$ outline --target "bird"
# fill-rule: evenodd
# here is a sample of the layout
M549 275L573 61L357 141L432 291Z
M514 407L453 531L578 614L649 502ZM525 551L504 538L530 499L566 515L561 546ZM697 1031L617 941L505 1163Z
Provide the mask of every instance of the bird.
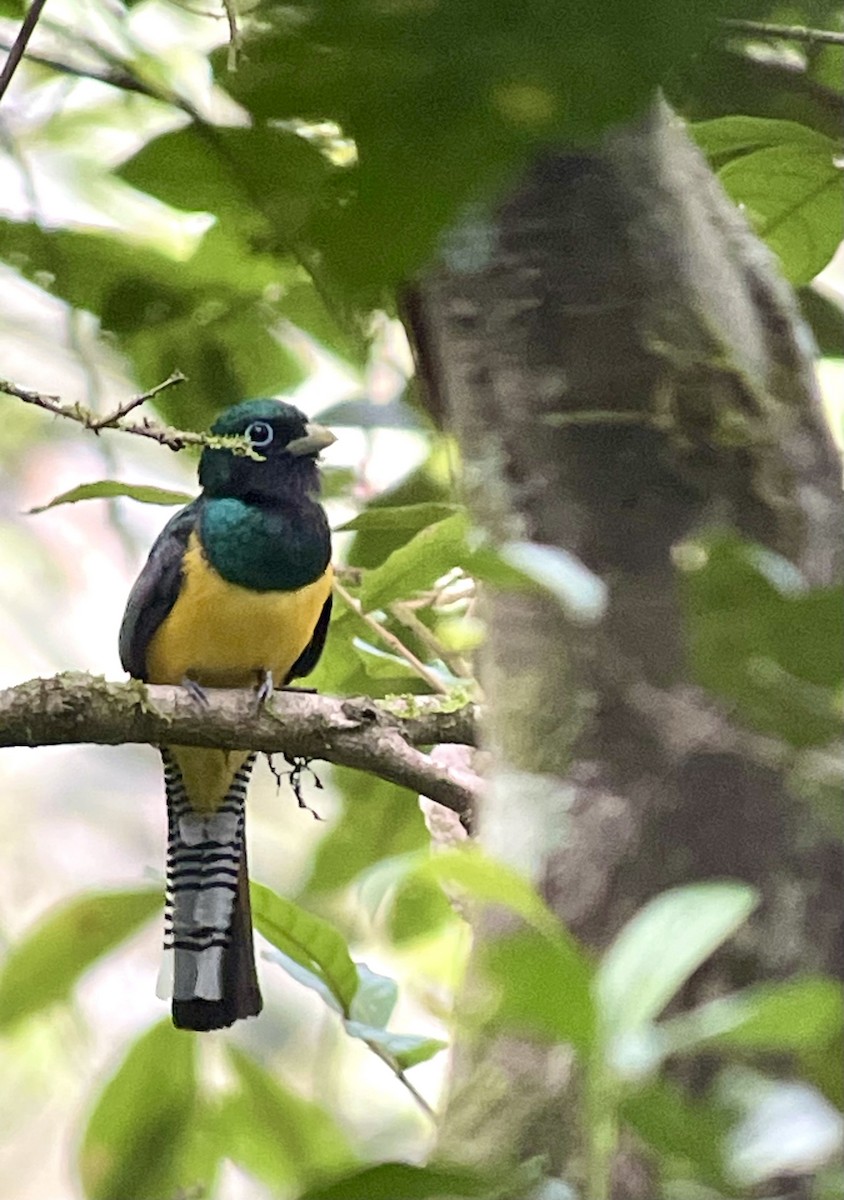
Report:
M213 436L238 435L250 444L252 456L211 444L204 445L199 464L200 494L166 523L130 593L119 635L120 660L130 676L149 684L184 684L198 704L207 704L206 688L254 686L258 706L278 687L312 672L323 652L332 606L331 536L327 516L319 501L318 455L337 438L286 401L261 397L227 408L210 427ZM159 747L163 761L168 820L164 953L157 994L172 997L172 1017L175 1027L201 1031L224 1028L263 1009L255 964L245 839L245 800L254 752L168 745Z

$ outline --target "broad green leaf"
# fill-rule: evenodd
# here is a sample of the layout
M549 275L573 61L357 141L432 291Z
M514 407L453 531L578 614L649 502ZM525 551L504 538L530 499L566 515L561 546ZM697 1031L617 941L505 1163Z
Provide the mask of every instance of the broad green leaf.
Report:
M735 703L742 719L764 732L776 734L797 746L823 744L838 736L841 721L840 696L844 667L837 649L844 638L844 607L841 588L809 589L794 565L761 547L729 535L699 539L680 549L681 593L687 623L689 652L695 677L701 685Z
M360 594L361 603L365 611L371 611L398 599L406 599L431 585L465 559L467 523L465 515L460 511L442 520L438 521L417 533L405 544L392 552L382 564L366 574Z
M333 777L344 799L344 808L340 819L320 841L315 854L310 877L305 887L305 894L322 895L346 886L362 872L375 863L427 847L429 837L416 795L412 792L366 774L345 769L336 769Z
M358 987L350 1007L349 1020L384 1030L395 1008L398 997L398 987L394 979L372 972L365 964L359 963L357 967L358 979Z
M440 887L431 880L420 878L417 874L394 892L386 914L388 932L391 940L396 946L437 931L447 922L455 919L455 913Z
M454 225L469 203L493 197L549 145L591 142L609 125L628 120L646 107L657 85L712 37L713 17L727 13L726 0L712 0L690 8L665 0L612 0L600 6L578 3L566 9L566 20L549 0L529 0L518 6L481 0L386 6L373 0L341 5L321 0L309 6L306 20L291 21L288 9L268 10L246 33L241 64L235 75L228 72L225 48L212 56L219 83L261 123L313 118L333 121L355 141L358 152L318 195L309 229L322 266L344 293L372 304L414 274L434 255L442 230ZM490 250L489 231L485 230L471 253L483 263Z
M498 904L504 906L547 937L559 938L565 933L557 918L548 908L533 887L517 872L504 864L485 857L478 849L473 847L462 850L448 850L430 857L413 874L421 878L435 881L446 887L455 887L472 899L487 904Z
M501 560L557 599L571 619L584 624L597 622L604 614L608 600L607 585L577 558L561 548L527 541L512 541L503 544L497 552Z
M368 646L374 635L354 605L347 605L340 595L336 594L329 631L328 646L316 669L308 678L308 684L320 692L376 698L413 693L430 694L430 685L415 673L409 672L405 662L394 672L387 670L390 659L362 652L361 647Z
M337 528L337 532L353 530L362 531L398 531L405 535L413 534L447 518L460 510L458 506L439 502L423 502L423 503L390 507L381 506L368 508Z
M79 1170L88 1200L141 1200L174 1195L211 1182L216 1171L219 1157L211 1140L202 1146L203 1114L198 1102L195 1064L196 1036L174 1028L168 1018L147 1031L132 1045L117 1072L106 1085L88 1121L79 1157Z
M735 115L694 123L688 128L697 143L708 157L715 159L772 146L798 144L828 148L830 139L812 129L795 121L781 120L745 115Z
M490 1197L500 1194L499 1187L490 1177L468 1169L454 1168L418 1167L403 1163L383 1163L343 1177L334 1182L310 1189L298 1200L443 1200L443 1198Z
M139 926L160 911L163 901L161 889L144 889L95 893L76 898L49 913L10 950L0 972L0 1029L18 1020L66 998L81 975L96 961L134 933Z
M212 127L197 123L153 139L121 167L118 175L131 185L179 209L223 214L230 219L235 216L248 234L276 237L283 246L289 246L302 230L323 181L333 172L329 164L312 144L288 130L262 123L230 127Z
M238 1090L224 1099L217 1117L215 1143L223 1154L274 1189L298 1190L328 1173L353 1167L357 1159L344 1132L324 1108L296 1094L235 1045L227 1044L227 1054L237 1077Z
M392 553L382 564L366 574L360 593L360 601L366 613L396 600L406 600L446 575L466 558L466 518L460 511L424 529Z
M418 674L405 658L381 649L361 638L355 638L353 642L354 649L369 679L394 680L405 678L409 681L420 678Z
M646 1143L659 1153L665 1166L670 1169L672 1163L682 1179L688 1176L690 1167L694 1172L696 1181L719 1189L726 1184L723 1167L724 1143L733 1124L734 1114L731 1110L710 1100L691 1099L679 1088L667 1080L653 1080L644 1086L625 1095L621 1101L620 1115Z
M433 880L421 877L416 869L428 859L428 840L425 849L383 858L361 873L356 881L359 900L373 921L386 923L390 938L396 945L436 931L447 921L455 919L455 914L440 885Z
M593 967L582 950L571 940L560 937L546 937L534 930L522 931L487 940L476 952L479 972L492 990L487 1002L482 1000L477 1016L485 1027L491 1022L495 1027L520 1036L570 1043L580 1050L587 1050L594 1039L595 1008L591 990ZM474 1021L476 1014L469 1013L469 1020Z
M358 975L344 940L337 930L327 922L278 895L263 885L252 883L250 889L253 919L257 930L285 956L314 977L327 989L344 1015L348 1014L358 986Z
M595 976L595 992L601 1026L606 1037L614 1038L654 1020L698 967L746 921L758 902L757 893L747 885L731 882L695 884L665 892L647 903L622 929L604 955Z
M215 224L180 261L136 242L99 231L43 230L34 224L0 221L0 251L25 277L41 283L49 276L51 292L74 306L94 312L131 360L142 387L157 385L178 367L188 378L178 389L155 398L154 407L178 428L207 429L221 409L250 395L275 394L296 385L302 378L302 360L277 336L283 316L283 284L289 279L301 280L301 270L292 260L254 251L234 221Z
M383 1028L351 1020L343 1023L348 1035L363 1041L372 1046L376 1046L390 1057L398 1069L403 1071L428 1060L447 1047L447 1043L429 1036L400 1034L391 1032Z
M802 315L810 326L821 357L839 359L844 357L844 339L841 334L844 311L842 304L831 295L823 294L808 285L798 291L798 298Z
M781 1052L810 1050L830 1045L841 1028L844 1008L840 983L828 978L809 978L779 983L758 985L717 999L661 1023L657 1028L665 1054L688 1053L708 1043L750 1051Z
M99 481L80 485L57 496L46 504L28 510L29 514L37 514L57 506L90 499L124 497L136 500L142 503L167 506L183 505L191 502L195 498L187 493L145 485L136 485L112 481Z
M844 221L840 201L842 171L837 165L838 145L829 138L825 144L795 143L761 149L731 160L719 172L720 180L733 200L742 206L757 232L777 254L786 277L796 286L809 282L828 264L844 235Z

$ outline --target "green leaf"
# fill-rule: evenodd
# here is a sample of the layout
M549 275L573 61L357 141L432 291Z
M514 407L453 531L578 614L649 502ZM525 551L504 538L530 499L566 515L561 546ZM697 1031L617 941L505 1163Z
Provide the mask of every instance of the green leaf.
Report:
M400 1034L391 1032L381 1027L367 1025L357 1021L345 1021L344 1025L346 1032L351 1036L365 1042L371 1046L376 1046L390 1057L398 1069L403 1071L428 1060L447 1047L447 1043L429 1036Z
M328 162L311 143L288 130L262 123L236 127L211 127L198 122L150 141L119 169L119 176L132 186L182 210L224 214L229 219L235 216L247 233L268 235L275 232L285 247L291 245L305 224L322 182L333 172Z
M781 1052L809 1050L827 1046L833 1041L841 1027L844 1014L841 986L833 979L819 977L755 986L717 999L661 1023L657 1028L660 1042L666 1054L695 1052L703 1043L749 1051Z
M477 949L479 973L492 987L491 1001L482 1003L477 1014L485 1027L492 1023L496 1027L517 1035L573 1044L580 1051L586 1051L594 1041L595 1007L591 992L593 969L584 952L570 939L558 936L552 938L529 930L494 938Z
M460 511L416 533L408 542L392 552L382 564L366 574L360 596L364 611L371 611L397 599L406 599L431 585L465 559L467 523L465 515Z
M358 974L345 942L337 930L326 921L285 899L263 885L252 883L249 890L255 927L284 957L275 959L298 979L333 999L338 1010L348 1017L358 986ZM287 958L301 969L298 973L290 969Z
M735 115L693 123L689 129L696 142L709 158L717 159L763 148L783 145L800 144L828 149L829 139L822 134L798 122L742 115Z
M357 967L358 977L358 987L350 1007L349 1020L381 1029L385 1029L398 999L398 987L394 979L372 972L365 964L359 963Z
M332 120L355 142L358 155L326 182L314 205L309 230L325 271L348 295L373 304L430 260L443 230L453 225L471 203L492 197L550 145L592 142L606 126L627 120L646 107L657 85L712 37L713 17L727 13L726 0L710 0L691 8L663 0L611 0L600 6L576 3L560 21L559 6L546 0L529 0L517 6L480 0L387 6L370 0L341 5L323 0L309 6L306 20L291 20L288 8L269 9L247 32L238 73L228 73L225 48L212 56L218 81L252 114L255 124L300 119ZM490 246L489 230L483 229L472 252L482 261Z
M73 305L98 315L105 330L117 335L120 347L131 359L142 387L157 385L177 367L188 377L178 390L156 397L155 408L179 428L206 430L221 409L250 395L277 394L302 381L302 361L277 335L283 315L283 286L288 279L301 280L301 269L290 260L254 252L234 221L213 226L201 239L196 249L180 261L140 243L100 232L60 230L46 231L33 224L0 221L0 242L4 256L27 278L43 285L50 278L49 291Z
M340 1178L334 1182L308 1190L299 1200L400 1200L442 1200L442 1198L483 1197L499 1195L501 1180L495 1182L488 1176L472 1170L456 1168L418 1167L402 1163L383 1163Z
M454 911L441 889L434 881L421 878L417 875L407 880L402 887L395 890L386 913L389 936L396 946L438 931L445 923L455 919Z
M218 1157L212 1142L202 1145L202 1111L198 1104L195 1064L196 1040L192 1034L174 1029L169 1018L148 1030L133 1044L120 1067L104 1089L88 1121L80 1153L79 1168L87 1200L149 1200L210 1183L217 1169Z
M837 165L838 147L832 139L825 139L825 144L795 143L761 149L732 160L719 171L720 181L734 201L742 206L757 232L778 255L785 275L794 286L807 283L828 264L844 235L844 218L840 205L841 171Z
M384 650L361 638L354 638L353 647L368 678L378 680L399 680L404 678L410 681L419 678L418 674L408 662L407 659Z
M620 1115L646 1143L659 1153L666 1167L673 1167L682 1179L693 1171L697 1182L716 1188L726 1187L723 1166L723 1145L732 1128L734 1113L711 1100L691 1099L679 1088L667 1080L654 1080L621 1098Z
M38 514L56 506L91 499L124 497L136 500L142 503L157 505L183 505L191 502L195 498L187 493L145 485L136 485L112 481L100 481L80 485L57 496L46 504L28 510L29 514Z
M604 955L595 977L595 992L601 1024L606 1037L615 1038L656 1018L686 981L710 955L744 923L759 901L755 891L744 884L720 882L695 884L665 892L649 902L626 924Z
M517 872L504 864L485 857L478 849L473 847L462 850L448 850L430 857L411 874L434 881L444 886L455 887L472 899L487 904L499 904L520 916L525 922L549 938L560 938L564 931L556 916L551 912L531 885Z
M504 564L522 574L528 580L553 596L573 621L589 624L599 621L605 612L608 600L608 590L606 584L573 555L561 548L527 541L511 541L503 544L497 552Z
M0 1029L5 1027L54 1003L65 1000L81 975L96 961L130 936L143 923L160 911L163 901L162 891L157 888L95 893L76 898L47 915L10 950L0 973Z
M333 777L345 801L342 816L318 844L305 894L322 895L346 886L363 871L380 861L427 847L430 838L415 793L366 774L346 769L336 769Z
M844 607L841 588L809 590L794 565L769 551L726 534L690 542L679 554L681 596L687 621L689 654L697 682L734 703L744 721L766 733L773 733L798 746L823 744L838 736L840 728L840 690L844 676L844 665L836 650L844 638Z
M368 508L337 528L337 532L353 530L376 531L397 531L405 535L417 532L448 517L461 510L455 505L438 502L424 502L418 504Z
M297 1095L237 1047L230 1044L225 1048L238 1082L237 1092L223 1099L216 1123L215 1144L223 1154L274 1189L298 1190L326 1174L356 1165L356 1157L345 1133L324 1108Z
M337 532L354 531L356 535L350 548L349 559L350 565L364 567L370 570L381 565L396 550L404 546L415 534L461 510L457 506L438 501L428 501L407 505L385 506L379 496L377 502L340 527Z

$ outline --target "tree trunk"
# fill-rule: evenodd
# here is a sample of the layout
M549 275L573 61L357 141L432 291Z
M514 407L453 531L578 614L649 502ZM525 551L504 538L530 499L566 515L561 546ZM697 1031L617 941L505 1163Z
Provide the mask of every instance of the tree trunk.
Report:
M659 101L643 119L608 136L593 152L547 154L489 219L466 222L408 301L408 320L429 400L460 441L467 497L477 522L498 542L518 538L562 548L579 558L610 589L607 610L598 624L576 625L550 597L498 590L487 599L488 638L481 669L488 706L486 738L494 763L480 815L480 839L493 854L528 873L569 928L590 947L602 948L645 901L673 885L715 877L750 881L764 899L748 929L695 977L692 996L801 970L840 970L840 848L814 819L778 760L690 679L678 587L678 545L707 529L730 529L789 558L813 586L836 579L840 521L839 464L822 416L814 383L810 339L766 250L729 202L675 116ZM499 1040L459 1049L440 1149L446 1157L501 1164L541 1152L571 1180L578 1151L572 1124L572 1078L562 1053ZM629 1155L618 1162L614 1196L657 1196L647 1163ZM492 922L477 937L496 936Z

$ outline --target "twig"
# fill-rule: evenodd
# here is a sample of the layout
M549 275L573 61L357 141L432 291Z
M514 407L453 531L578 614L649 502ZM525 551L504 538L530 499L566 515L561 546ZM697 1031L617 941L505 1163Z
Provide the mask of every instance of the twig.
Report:
M398 655L405 659L413 669L431 688L435 692L442 695L449 695L449 689L436 673L430 669L394 634L383 626L369 614L364 612L359 601L354 598L339 581L334 579L334 590L348 607L352 609L375 634Z
M396 602L389 606L391 614L422 641L434 655L442 660L453 674L458 677L464 677L470 674L468 666L462 656L449 650L443 646L433 633L416 614L408 603Z
M106 427L112 426L138 406L169 388L187 380L186 376L180 371L176 369L166 380L145 392L127 400L111 413L89 423L86 427L96 432Z
M388 1053L378 1043L364 1039L369 1048L392 1072L408 1091L422 1111L433 1121L437 1121L437 1115L433 1109L410 1081L402 1068L398 1066Z
M234 73L237 69L237 59L239 51L241 38L237 22L238 15L235 0L222 0L229 29L229 42L227 56L227 72Z
M155 99L161 100L163 97L126 72L116 69L110 69L103 72L78 66L27 49L26 56L27 61L43 66L70 77L98 82ZM0 39L0 50L10 51L13 45Z
M119 410L106 418L99 418L83 405L62 402L58 396L23 388L7 380L0 380L0 391L56 415L75 421L87 429L97 432L106 426L127 433L149 438L175 451L181 450L187 445L228 449L233 453L260 459L261 457L244 437L234 436L223 436L179 430L157 424L146 417L139 423L124 424L119 418ZM166 381L142 396L133 398L128 404L127 411L164 388L184 380L185 376L177 371Z
M407 715L401 714L401 702L384 703L365 698L344 699L299 692L277 692L256 715L252 690L208 690L209 706L199 706L186 689L173 686L146 686L138 682L116 683L82 674L70 673L53 678L32 680L0 693L0 746L35 746L86 742L108 745L135 743L211 746L226 749L254 749L263 753L317 759L365 771L427 797L466 817L473 813L480 785L462 771L458 774L439 764L416 747L447 742L475 744L476 709L471 705L455 712L442 712L433 697L413 697L406 703Z
M764 37L803 42L844 46L844 32L821 30L800 26L777 24L747 20L726 18L721 20L721 25L735 31L758 35Z
M30 38L37 24L45 4L47 0L34 0L25 17L17 36L10 50L6 61L0 74L0 100L3 97L20 62Z

